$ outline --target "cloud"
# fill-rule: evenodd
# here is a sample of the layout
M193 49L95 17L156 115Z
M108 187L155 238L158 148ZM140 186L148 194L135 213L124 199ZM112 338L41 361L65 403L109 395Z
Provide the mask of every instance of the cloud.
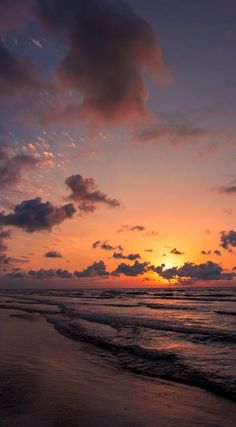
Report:
M118 259L128 259L126 260L134 261L141 258L140 254L136 253L131 253L127 255L125 255L121 252L114 252L113 254L113 258Z
M101 241L100 243L100 241L97 241L92 244L92 248L95 249L100 246Z
M109 244L108 241L102 241L98 240L92 244L92 248L95 249L99 247L100 248L103 250L110 251L118 249L118 250L123 251L123 247L120 245L116 246L116 247Z
M198 158L202 158L213 154L216 152L219 147L219 145L215 143L211 143L201 149L198 155Z
M181 252L175 248L171 250L170 253L170 254L179 255L183 255L184 253L185 252Z
M127 225L123 225L116 231L119 233L126 231L133 232L138 231L142 232L142 231L146 230L146 227L145 227L141 225L133 225L135 226Z
M211 250L205 251L207 250L202 250L201 253L202 255L206 255L207 256L211 254L212 253Z
M227 186L229 187L225 186L221 187L218 189L219 194L232 195L236 194L236 185L232 185L234 186Z
M37 197L34 199L23 201L19 204L15 206L13 213L6 214L3 212L0 213L0 225L5 226L12 226L20 228L29 233L44 230L51 231L54 225L58 225L67 219L72 217L76 211L72 203L59 207L55 206L49 202L43 203L40 197Z
M68 271L69 270L55 269L47 269L49 270L44 269L41 269L37 270L31 270L26 273L26 277L30 278L34 278L43 280L48 279L53 279L58 278L65 279L69 279L73 277L73 274Z
M30 93L35 90L43 89L44 85L35 77L33 64L30 61L21 59L15 56L6 49L0 41L0 92L1 96L10 96L10 97L18 95L24 96Z
M89 212L93 212L99 204L104 204L111 208L119 207L120 203L118 200L109 198L106 194L102 193L97 187L93 179L94 178L84 178L78 174L77 175L73 175L67 178L65 182L68 187L71 191L71 193L67 199L72 200L78 202L78 206L80 211L87 213Z
M45 253L44 257L49 258L61 258L62 256L63 255L59 252L57 251L53 251L53 250L51 251L47 251L49 252Z
M208 256L212 254L217 256L221 256L222 255L220 251L217 249L213 251L210 250L206 251L207 250L202 250L201 253L203 255Z
M218 264L211 261L207 261L206 263L196 264L187 262L182 266L178 267L174 267L165 269L165 263L152 269L162 277L168 280L176 279L181 278L190 278L196 280L201 280L205 281L212 280L230 280L235 277L234 273L224 273L222 267Z
M75 271L74 275L77 277L101 277L105 277L109 276L109 273L107 272L105 263L102 261L98 261L100 262L95 262L91 265L90 265L83 270L81 271Z
M110 274L106 271L106 267L103 261L98 261L100 262L95 262L91 265L81 271L76 271L73 273L67 270L59 269L43 269L43 268L36 270L30 270L27 272L22 271L18 269L14 269L6 275L15 278L20 278L37 279L41 280L60 279L71 279L75 277L79 278L94 277L101 277L106 278Z
M196 127L189 125L184 124L180 125L173 124L173 123L164 122L160 122L148 125L141 129L135 134L133 138L134 142L145 143L155 142L160 143L168 143L174 145L181 145L185 144L189 142L193 142L204 139L208 138L213 135L213 131L209 130L210 129Z
M132 276L136 277L137 276L142 275L148 271L149 271L150 267L150 264L147 262L140 263L137 259L133 265L131 265L124 263L119 264L115 270L111 273L114 276L118 276L121 274L128 276Z
M149 23L143 18L136 15L126 1L95 0L91 1L77 0L62 0L55 2L48 0L38 0L38 17L43 26L48 32L60 37L66 33L69 40L69 49L59 66L57 73L57 77L62 87L74 91L78 98L78 102L72 103L63 111L51 115L48 120L58 120L77 121L82 118L92 119L101 122L112 124L124 122L135 117L145 117L147 113L145 104L148 96L142 71L146 70L158 83L163 84L170 80L170 73L164 63L160 46L156 36Z
M149 252L149 253L153 252L153 249L149 248L145 249L144 248L144 252Z
M236 231L232 230L231 230L227 232L223 231L221 231L220 236L220 246L225 249L230 249L230 247L236 247Z
M0 146L0 184L1 188L16 185L19 181L22 175L22 172L27 169L33 169L37 165L38 161L35 157L22 153L10 157L7 150L5 146Z
M236 194L236 180L234 179L232 179L230 183L227 185L216 188L214 188L212 189L218 192L218 194L229 196L232 195L232 196ZM226 209L224 210L226 214L230 214L230 209Z
M4 230L4 229L0 227L0 265L5 265L10 263L10 259L7 255L6 253L7 249L7 245L5 244L5 240L10 238L11 233L10 230Z

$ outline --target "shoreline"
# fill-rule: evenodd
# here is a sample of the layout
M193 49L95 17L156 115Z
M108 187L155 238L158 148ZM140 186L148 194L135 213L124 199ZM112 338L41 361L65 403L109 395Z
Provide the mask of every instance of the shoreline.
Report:
M25 317L9 317L10 312L1 311L0 325L1 341L0 355L3 361L0 366L1 386L4 392L4 380L8 385L5 389L5 406L0 409L2 427L31 427L94 427L168 427L184 426L189 427L234 427L236 423L236 405L230 401L200 389L164 380L154 379L105 366L96 363L97 359L85 351L82 344L71 340L61 335L44 319L38 315L33 315ZM22 402L23 391L26 399ZM11 353L14 348L16 357Z

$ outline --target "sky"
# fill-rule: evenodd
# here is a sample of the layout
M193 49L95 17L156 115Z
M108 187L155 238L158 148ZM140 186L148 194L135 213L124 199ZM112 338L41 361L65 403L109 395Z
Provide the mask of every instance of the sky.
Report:
M0 0L0 287L136 286L143 287L178 285L183 286L236 285L236 173L235 169L236 103L236 4L234 0L73 0Z

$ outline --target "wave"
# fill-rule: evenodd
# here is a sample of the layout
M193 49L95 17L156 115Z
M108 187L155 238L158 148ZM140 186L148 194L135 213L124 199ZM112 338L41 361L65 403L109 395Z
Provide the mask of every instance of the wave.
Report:
M218 310L214 312L217 314L231 316L236 316L236 312L234 311L233 311Z
M120 366L134 373L157 378L161 378L172 381L202 388L221 395L228 398L236 403L236 382L229 378L222 377L211 374L207 374L190 366L180 357L174 353L160 350L155 350L136 345L126 345L107 340L100 336L92 334L87 331L77 323L58 320L53 317L47 317L48 322L52 324L58 332L68 338L95 346L100 351L107 351L117 358Z
M194 311L198 309L195 307L188 306L174 305L169 305L150 303L139 303L136 305L141 306L142 306L153 309L170 310L194 310Z
M95 312L84 312L77 309L71 308L61 303L50 304L50 306L54 306L56 309L49 309L41 307L39 303L37 308L33 303L32 307L15 304L0 304L0 309L13 310L18 310L30 314L37 313L43 316L54 314L55 315L62 315L70 320L81 319L110 326L118 330L125 327L135 327L144 328L166 332L178 333L184 335L189 340L195 343L208 343L225 342L236 343L236 334L229 331L226 331L210 327L188 326L175 323L161 319L156 319L145 317L140 317L127 315L107 314ZM234 315L236 314L235 312L218 311L219 314ZM42 301L42 305L48 305L43 302Z
M193 336L193 339L197 340L196 336L201 336L201 338L198 337L198 341L206 342L227 341L236 343L236 334L214 328L208 328L192 326L184 326L175 322L174 324L165 320L155 319L145 317L121 316L111 314L80 312L62 305L61 307L62 313L71 319L82 319L90 321L109 325L119 330L122 327L130 326L133 327L138 327L152 329L161 331L179 333Z
M180 302L176 303L159 303L157 299L153 302L145 301L146 298L153 298L153 292L145 291L140 296L140 292L87 290L82 292L68 291L33 291L27 292L21 291L4 294L0 309L9 310L9 315L22 316L30 321L32 314L39 314L54 326L57 331L68 338L87 343L90 349L111 358L112 363L136 373L154 377L163 378L200 387L223 395L236 401L236 382L234 378L232 356L236 342L233 319L227 318L217 324L216 315L236 316L236 311L230 310L234 305L223 304L224 309L219 310L219 304L209 303L210 309L207 313L207 327L205 321L205 306L199 305L199 300L191 300L191 305L187 306ZM218 362L213 357L205 359L204 354L210 355L212 349L216 353L224 348L223 359ZM174 314L176 310L193 310L180 321ZM168 339L174 350L169 351L158 349L158 342L165 344ZM196 344L196 358L188 355L189 342ZM172 321L168 320L167 313L155 312L151 310L173 310ZM230 368L224 370L225 376L220 374L223 361ZM203 324L198 323L199 308L201 312L200 323L203 315ZM12 314L10 310L16 310L27 314ZM107 326L113 327L114 331L106 331ZM225 322L228 329L232 323L231 330L223 329ZM155 341L155 348L150 347L154 337ZM108 313L104 312L106 307L111 307ZM119 311L119 306L127 310ZM134 312L131 308L140 308ZM181 352L176 347L177 342ZM146 307L145 311L141 307ZM9 297L16 299L10 300Z

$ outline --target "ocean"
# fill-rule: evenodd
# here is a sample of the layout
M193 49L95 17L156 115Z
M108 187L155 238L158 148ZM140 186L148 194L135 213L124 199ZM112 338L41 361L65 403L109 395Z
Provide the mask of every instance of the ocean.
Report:
M34 320L42 316L60 334L69 339L83 343L83 347L97 363L105 364L121 370L128 370L139 375L168 380L201 388L221 395L236 402L236 288L153 288L151 289L93 289L61 290L0 290L0 315L14 319ZM5 362L0 348L0 371ZM19 356L10 350L13 367L14 359Z

